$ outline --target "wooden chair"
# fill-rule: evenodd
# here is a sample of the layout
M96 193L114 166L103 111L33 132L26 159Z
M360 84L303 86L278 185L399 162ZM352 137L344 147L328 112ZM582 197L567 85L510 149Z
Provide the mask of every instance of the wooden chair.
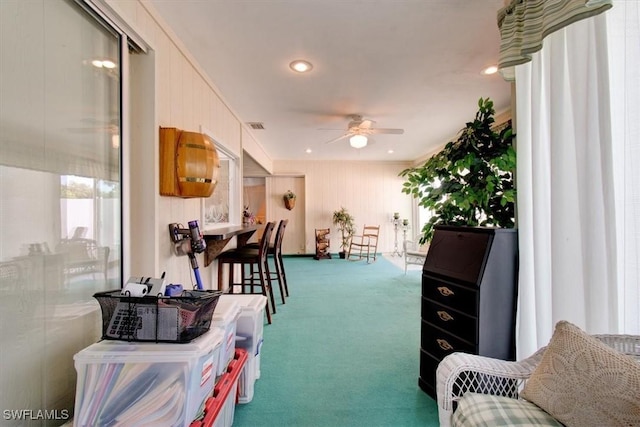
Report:
M223 266L228 264L229 268L228 279L229 293L234 293L234 287L239 285L241 293L248 293L252 294L259 293L267 297L267 301L266 314L268 323L272 324L271 312L276 313L275 303L271 283L271 277L267 257L271 236L275 223L273 222L268 222L265 227L256 251L244 247L228 250L220 253L216 259L218 260L218 285L220 290L223 278ZM234 267L236 264L240 265L241 271L241 278L240 282L235 282L234 273ZM245 267L248 266L250 271L247 276ZM261 292L254 291L257 286Z
M359 252L352 254L356 256L360 259L366 258L368 264L371 256L374 262L376 259L379 231L380 226L364 225L362 234L352 236L347 254L346 260L349 260L354 249Z
M282 303L285 304L285 296L288 297L289 295L288 287L282 253L282 243L286 227L289 221L288 218L280 221L275 235L274 242L269 244L267 255L271 256L273 259L275 268L275 272L269 271L271 277L275 276L278 282L281 295ZM242 247L243 250L257 250L260 243L252 243Z
M276 235L273 251L273 253L269 247L269 254L273 254L274 260L276 267L276 272L279 282L281 293L282 291L282 286L284 286L284 290L287 297L289 296L288 286L287 282L286 273L284 266L282 251L282 242L284 237L284 233L289 220L285 219L286 220L281 220L279 226L277 230ZM284 301L284 295L282 299Z

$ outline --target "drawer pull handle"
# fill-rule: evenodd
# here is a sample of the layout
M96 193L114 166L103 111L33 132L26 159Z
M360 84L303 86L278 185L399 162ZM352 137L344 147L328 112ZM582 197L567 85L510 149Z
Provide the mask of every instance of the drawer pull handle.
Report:
M446 321L444 322L449 321L454 320L454 319L450 314L445 311L438 311L437 313L441 320Z
M450 345L446 340L442 339L437 339L437 342L438 344L441 349L446 351L453 350L453 346Z
M442 286L443 287L438 287L437 289L444 297L454 295L454 292L450 289L448 287Z

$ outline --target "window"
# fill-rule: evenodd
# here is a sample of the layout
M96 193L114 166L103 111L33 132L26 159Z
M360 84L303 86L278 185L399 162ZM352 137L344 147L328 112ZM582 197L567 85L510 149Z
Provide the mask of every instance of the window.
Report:
M217 184L211 196L202 200L202 225L203 229L207 229L239 223L239 216L237 210L237 203L239 166L238 157L225 147L205 129L201 128L201 133L205 134L214 142L220 162L220 166L217 178Z

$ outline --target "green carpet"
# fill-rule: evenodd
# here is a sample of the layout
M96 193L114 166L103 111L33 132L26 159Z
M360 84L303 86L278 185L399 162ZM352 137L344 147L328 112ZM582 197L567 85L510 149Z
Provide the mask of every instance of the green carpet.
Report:
M284 260L291 295L283 306L276 289L277 311L270 326L265 323L261 362L261 377L256 381L253 400L249 403L236 405L234 426L350 426L438 426L436 403L418 388L419 367L421 271L409 271L407 275L398 267L381 257L374 263L336 259L316 261L309 257L288 257Z

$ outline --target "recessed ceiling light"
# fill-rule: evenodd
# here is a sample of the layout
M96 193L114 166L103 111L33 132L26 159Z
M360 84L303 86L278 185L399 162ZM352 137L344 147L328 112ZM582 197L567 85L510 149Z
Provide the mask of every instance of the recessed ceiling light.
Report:
M112 69L116 67L116 64L112 61L108 60L104 60L102 63L103 68Z
M303 60L295 60L289 64L290 68L294 71L301 73L307 72L311 70L313 66L310 62Z
M308 154L312 152L313 151L309 148L308 148L304 151Z
M388 154L393 154L394 152L394 150L390 149L388 150Z
M498 71L498 67L494 65L493 65L486 68L481 71L481 74L487 75L491 75L496 73Z
M116 64L112 61L107 59L103 60L97 59L95 59L91 61L91 63L94 67L101 68L113 69L116 68Z

